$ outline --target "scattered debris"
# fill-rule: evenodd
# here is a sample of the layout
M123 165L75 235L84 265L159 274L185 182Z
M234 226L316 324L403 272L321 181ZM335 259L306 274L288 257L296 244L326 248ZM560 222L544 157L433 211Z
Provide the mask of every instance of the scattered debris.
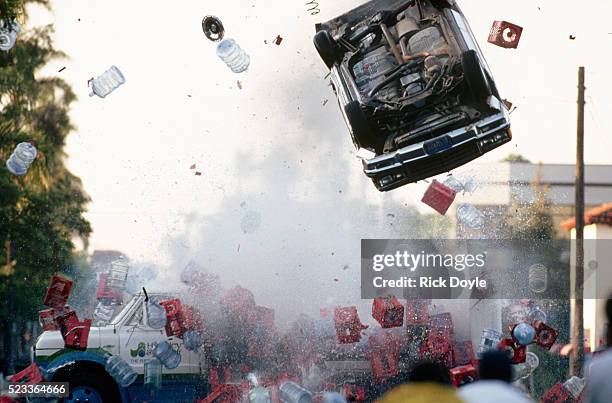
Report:
M309 1L304 4L307 6L307 12L310 12L311 15L315 15L319 13L320 11L319 4L317 1L313 0Z
M224 36L224 28L222 23L220 19L214 16L205 16L202 21L202 29L206 37L210 40L214 42L222 40Z
M244 234L249 234L255 232L260 227L261 223L261 215L254 211L250 211L245 214L241 220L240 226Z
M202 172L198 171L196 171L195 174L195 176L202 176Z
M517 25L504 21L494 21L488 38L488 42L504 48L517 48L522 32L523 28Z
M322 104L324 106L328 103L328 99L325 99Z
M502 101L508 111L510 111L512 109L513 103L506 99L502 99L504 100Z
M192 170L196 169L196 164L195 163L191 165L189 169Z
M455 199L456 191L442 183L441 183L434 179L426 191L421 200L421 202L431 207L441 215L445 215L448 209Z
M575 40L576 38L577 37L573 35L569 35L569 39L571 40Z
M63 67L57 72L61 72L65 70L67 68L65 66Z
M283 40L283 39L280 35L276 35L278 36L274 39L274 43L277 45L280 45Z
M97 95L99 97L103 98L125 83L126 80L120 70L115 66L111 66L111 68L107 70L101 75L94 79L90 79L88 82L88 86L91 86L91 91L89 96Z
M239 80L237 80L237 85L240 90L243 88L242 85L241 81Z
M457 209L457 216L458 220L462 222L470 228L473 229L479 229L484 226L485 218L483 213L471 204L461 204Z
M36 147L30 143L26 142L22 142L17 145L14 151L6 162L7 169L14 175L18 176L22 176L26 174L30 166L36 158L37 154Z

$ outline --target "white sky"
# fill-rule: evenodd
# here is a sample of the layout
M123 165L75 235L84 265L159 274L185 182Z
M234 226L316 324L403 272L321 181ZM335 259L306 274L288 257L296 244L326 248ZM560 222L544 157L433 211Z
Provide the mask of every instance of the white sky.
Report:
M78 129L67 139L68 164L93 199L87 217L93 223L92 249L120 249L133 258L178 267L194 256L223 273L227 282L255 282L252 270L259 272L272 293L281 291L269 285L278 271L289 270L295 280L282 286L296 289L308 281L325 282L319 292L329 295L345 289L349 274L358 282L359 240L365 237L387 238L411 235L397 230L386 214L400 214L404 203L417 203L426 185L411 185L391 193L379 194L362 173L333 94L323 78L327 73L312 44L315 23L337 16L363 1L320 0L321 14L309 16L303 0L244 0L163 2L138 0L53 0L53 12L33 11L32 24L54 23L56 46L70 57L53 63L43 73L64 77L79 96L70 114ZM465 0L460 2L492 70L501 93L519 108L512 114L514 141L482 159L495 161L514 151L534 161L572 163L574 159L577 66L587 66L587 163L611 164L610 63L612 2L601 0L579 2L542 0ZM210 14L221 17L227 32L251 55L251 68L247 74L235 75L215 56L215 45L203 37L201 19ZM493 19L503 19L525 27L518 50L505 50L485 42ZM128 82L105 99L88 98L87 80L113 65L119 67ZM252 235L241 232L240 220L252 210L261 216L261 225ZM335 267L324 276L314 274L322 267ZM278 33L285 39L279 47L271 43ZM204 176L196 176L188 167L194 163ZM237 89L236 80L242 80L243 90ZM347 263L351 270L340 270Z

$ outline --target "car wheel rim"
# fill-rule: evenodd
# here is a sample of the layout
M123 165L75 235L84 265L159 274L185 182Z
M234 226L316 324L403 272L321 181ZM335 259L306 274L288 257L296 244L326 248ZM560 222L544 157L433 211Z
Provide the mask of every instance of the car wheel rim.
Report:
M94 389L90 387L86 386L78 386L70 391L70 395L68 397L65 401L67 403L77 402L100 403L104 403L99 393Z

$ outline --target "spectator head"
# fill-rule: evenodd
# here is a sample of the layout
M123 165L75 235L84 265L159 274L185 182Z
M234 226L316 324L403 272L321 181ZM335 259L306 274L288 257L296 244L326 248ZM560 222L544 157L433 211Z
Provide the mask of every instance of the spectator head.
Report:
M479 366L479 378L485 380L499 380L510 383L512 374L512 367L511 360L505 352L493 350L492 351L488 351L482 354Z
M606 302L606 315L608 324L607 331L607 343L608 347L612 347L612 295L610 295Z
M409 381L414 382L433 382L443 384L450 384L450 377L448 369L440 363L435 361L420 361L412 368L409 374Z

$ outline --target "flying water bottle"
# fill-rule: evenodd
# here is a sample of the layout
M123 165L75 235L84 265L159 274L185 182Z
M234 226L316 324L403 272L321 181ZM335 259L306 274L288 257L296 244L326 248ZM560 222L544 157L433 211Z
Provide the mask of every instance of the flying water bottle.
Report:
M111 262L109 275L107 279L109 287L119 291L125 290L126 286L126 282L129 270L129 266L127 262L123 259L119 259Z
M113 316L114 312L114 307L111 305L105 305L101 302L99 302L94 311L93 315L95 320L95 324L98 326L104 326L108 324L111 320Z
M216 52L219 58L223 60L234 73L241 73L247 70L250 64L250 58L243 49L242 50L236 41L230 38L225 38L217 46Z
M249 391L248 395L248 399L249 403L270 403L272 402L271 398L271 394L269 390L261 386L257 386Z
M160 388L162 384L162 365L158 358L152 358L146 360L144 364L144 386L155 390Z
M344 396L337 392L325 392L323 395L322 402L325 403L346 403L347 401L344 397Z
M312 394L307 390L294 382L290 381L285 381L280 387L280 395L281 401L289 403L312 403L313 399Z
M201 342L200 337L197 331L196 331L192 329L184 333L183 338L184 345L187 350L190 351L196 351L198 348Z
M150 301L146 304L147 310L147 319L149 327L156 329L162 329L166 324L167 319L166 314L165 308L155 301Z
M37 151L35 147L30 143L26 142L22 142L17 145L14 151L6 162L7 169L14 175L19 176L25 175L30 166L35 159L37 155Z
M485 222L485 218L483 213L472 205L468 204L461 204L457 209L457 218L471 229L479 229L483 227Z
M127 387L133 383L136 379L138 375L137 374L128 363L118 356L114 355L107 358L105 367L108 373L123 387Z
M8 51L15 45L17 37L20 31L20 25L16 21L8 22L4 20L0 20L0 50L4 51Z
M163 341L156 344L153 353L154 356L159 359L162 364L168 369L173 369L178 367L181 361L181 355L176 351L172 347L167 341Z
M119 69L115 66L111 66L111 68L107 70L100 76L90 81L91 91L89 95L90 97L96 95L103 98L112 92L126 81L123 75Z

